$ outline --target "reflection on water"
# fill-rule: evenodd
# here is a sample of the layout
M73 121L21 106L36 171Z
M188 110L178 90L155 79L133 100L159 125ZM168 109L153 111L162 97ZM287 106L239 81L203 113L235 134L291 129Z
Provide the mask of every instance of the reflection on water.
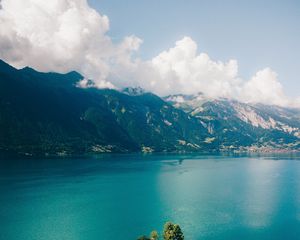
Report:
M261 161L259 165L254 161L249 161L246 168L244 192L245 197L243 202L244 206L242 207L244 216L244 220L245 224L251 227L256 228L261 228L266 227L271 224L272 219L272 215L276 212L278 205L280 189L280 181L281 173L284 169L284 161Z
M135 239L138 235L147 233L154 229L161 230L164 222L170 220L181 224L187 239L219 240L224 239L297 239L300 234L300 162L298 156L264 156L242 157L210 156L179 156L101 155L101 157L88 159L45 159L1 160L0 165L0 239L16 240L73 239L87 240L106 239Z

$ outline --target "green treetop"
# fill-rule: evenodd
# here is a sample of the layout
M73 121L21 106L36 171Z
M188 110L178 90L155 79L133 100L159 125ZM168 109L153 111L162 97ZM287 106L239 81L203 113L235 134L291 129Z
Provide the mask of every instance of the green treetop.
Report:
M174 224L171 222L167 222L164 227L164 236L163 234L164 240L184 240L184 236L179 225L178 224Z
M163 238L165 240L184 240L184 236L179 225L177 224L173 224L172 222L168 222L164 225ZM145 236L145 235L138 238L137 240L159 240L159 235L157 231L152 231L150 235L150 237Z

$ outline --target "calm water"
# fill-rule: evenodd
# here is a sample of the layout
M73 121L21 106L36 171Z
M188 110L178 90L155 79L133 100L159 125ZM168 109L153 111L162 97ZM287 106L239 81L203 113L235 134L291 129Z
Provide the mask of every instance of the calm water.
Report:
M132 155L120 156L115 155L88 159L0 160L0 240L113 240L117 239L134 240L139 235L148 233L153 229L161 230L163 223L170 220L180 224L187 239L197 240L254 239L300 239L300 160L297 156L257 157L187 156L152 156Z

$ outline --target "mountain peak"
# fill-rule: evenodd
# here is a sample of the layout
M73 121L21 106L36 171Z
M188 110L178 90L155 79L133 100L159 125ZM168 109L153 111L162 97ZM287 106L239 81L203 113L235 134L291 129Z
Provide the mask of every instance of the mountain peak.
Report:
M179 94L169 95L163 98L166 100L166 101L174 103L182 103L200 100L203 101L205 98L204 94L201 92L194 94L187 95L189 94Z
M0 71L5 73L6 71L6 73L16 71L18 70L12 66L4 61L0 59Z
M65 74L68 76L76 79L83 79L84 78L81 74L76 71L72 71Z
M123 89L122 90L121 92L131 96L137 96L145 94L146 92L143 88L139 87L127 87Z
M47 74L51 74L64 75L73 79L82 79L84 78L81 74L76 71L72 71L65 73L58 73L50 71L51 72L41 72L34 69L28 66L25 67L19 70L26 73L36 73Z

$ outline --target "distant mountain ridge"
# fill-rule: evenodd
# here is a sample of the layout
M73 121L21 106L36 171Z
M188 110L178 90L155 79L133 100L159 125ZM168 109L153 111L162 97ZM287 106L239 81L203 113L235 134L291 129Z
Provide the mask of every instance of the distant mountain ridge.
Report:
M298 150L300 145L300 110L275 106L271 106L260 104L248 104L229 99L208 99L202 93L193 95L175 95L166 97L165 100L172 104L176 108L181 109L192 116L197 118L202 125L207 129L210 134L214 136L214 140L220 143L220 150L255 151Z
M140 88L129 87L120 91L109 89L83 88L77 87L78 82L84 78L78 72L71 72L66 74L50 73L42 73L28 67L18 70L0 60L0 152L10 152L25 155L55 155L88 154L107 152L208 152L231 151L292 151L299 150L300 138L300 110L255 104L251 105L227 99L208 99L203 94L187 95L180 94L161 98Z

